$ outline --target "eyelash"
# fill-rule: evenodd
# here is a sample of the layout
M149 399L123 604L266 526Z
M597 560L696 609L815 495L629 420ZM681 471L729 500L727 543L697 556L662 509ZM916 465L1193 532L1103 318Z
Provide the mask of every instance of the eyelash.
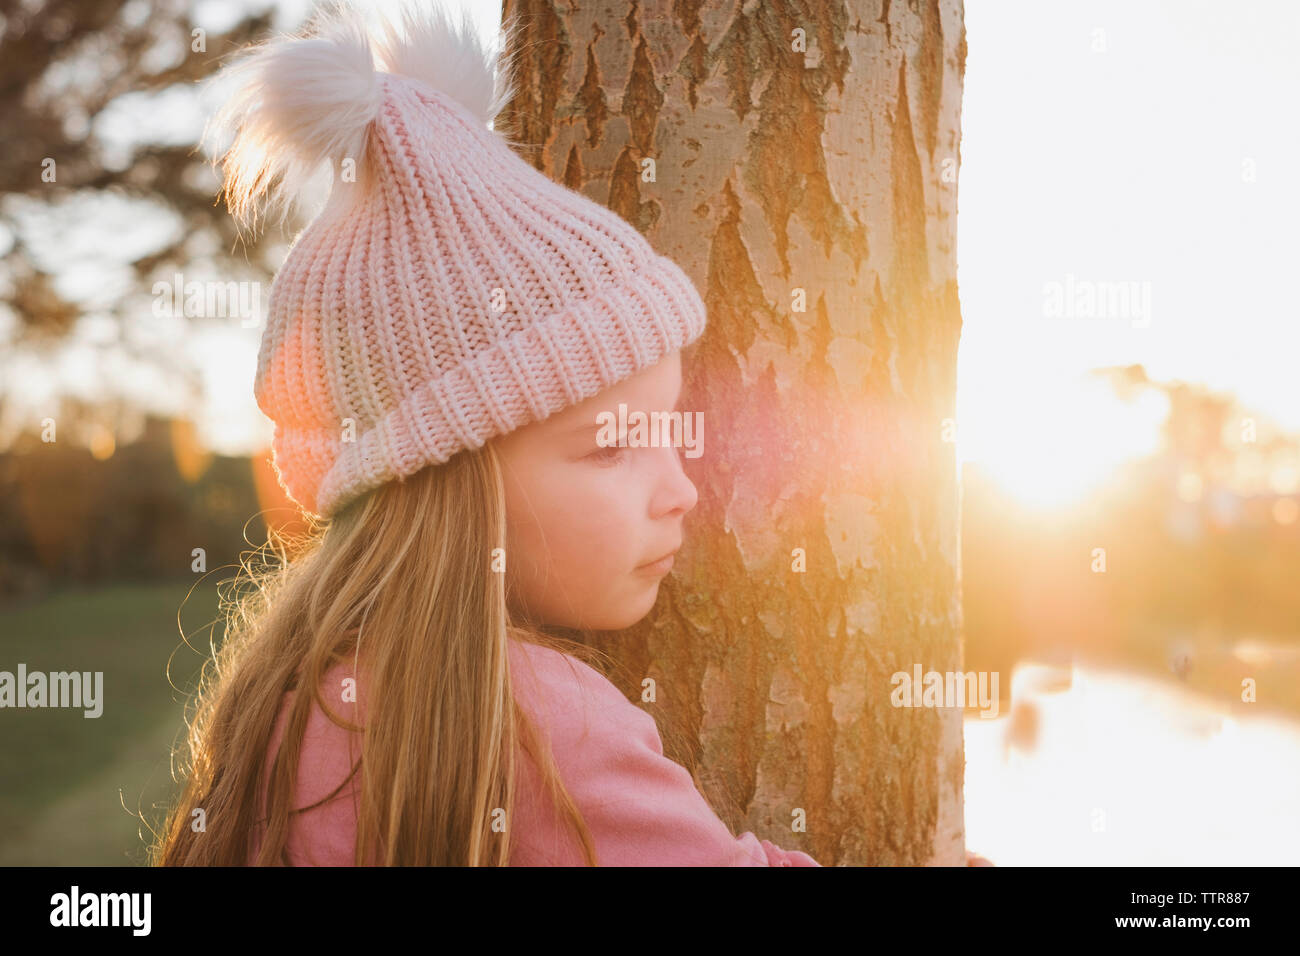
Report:
M586 457L602 467L609 467L618 464L624 460L623 454L627 448L623 446L614 445L600 448ZM677 403L672 411L678 411Z
M620 463L623 453L626 449L620 446L607 446L601 448L587 456L598 464L604 466L609 466Z

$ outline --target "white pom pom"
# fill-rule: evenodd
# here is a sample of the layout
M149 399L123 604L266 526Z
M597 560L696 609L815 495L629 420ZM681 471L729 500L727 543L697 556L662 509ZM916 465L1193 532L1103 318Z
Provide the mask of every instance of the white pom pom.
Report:
M239 85L205 131L204 140L233 133L233 141L221 159L227 205L236 221L256 223L257 201L265 195L269 210L280 209L280 222L298 204L307 183L323 163L353 159L360 173L370 123L376 118L382 101L382 91L364 18L359 12L342 2L322 8L300 36L279 36L252 47L221 71L219 77L232 77Z
M513 47L523 23L518 16L504 25L495 43L488 43L473 23L467 6L461 6L460 24L454 23L451 13L440 2L414 0L401 6L395 19L381 16L381 28L375 39L377 55L384 70L419 80L458 102L486 125L492 124L499 133L499 114L515 93L510 70L505 58L506 50Z
M523 21L516 17L503 28L495 44L487 42L463 5L459 25L439 0L402 0L394 19L380 11L374 16L378 24L373 41L363 12L346 0L333 0L317 12L299 35L280 35L248 49L219 72L218 82L228 78L238 85L204 132L204 142L233 135L233 141L221 158L226 204L237 221L256 225L258 202L264 198L270 211L279 210L281 222L300 203L312 178L323 163L354 159L358 184L348 192L360 196L366 189L365 149L370 126L382 106L383 88L377 68L414 78L449 96L495 130L512 146L521 147L499 128L499 113L515 93L503 51L513 47Z

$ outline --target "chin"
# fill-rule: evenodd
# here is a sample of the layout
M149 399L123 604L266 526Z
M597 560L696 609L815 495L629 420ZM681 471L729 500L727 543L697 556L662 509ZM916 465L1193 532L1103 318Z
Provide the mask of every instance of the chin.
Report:
M594 629L612 631L624 630L640 622L654 608L660 587L657 580L642 592L624 602L618 607L611 610Z
M622 627L629 627L639 622L651 612L657 602L659 591L659 582L655 581L646 592L644 597L634 604L629 621Z
M641 621L653 608L657 600L661 578L638 581L638 587L629 590L621 599L608 603L598 611L588 609L579 620L574 618L571 612L563 613L557 608L550 613L544 613L540 623L545 626L600 632L624 630Z

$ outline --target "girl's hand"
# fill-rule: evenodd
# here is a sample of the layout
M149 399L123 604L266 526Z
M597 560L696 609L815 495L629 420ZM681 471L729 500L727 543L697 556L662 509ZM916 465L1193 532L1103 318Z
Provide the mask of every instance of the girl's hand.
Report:
M987 866L991 867L996 865L991 861L969 850L966 850L967 867L982 866Z

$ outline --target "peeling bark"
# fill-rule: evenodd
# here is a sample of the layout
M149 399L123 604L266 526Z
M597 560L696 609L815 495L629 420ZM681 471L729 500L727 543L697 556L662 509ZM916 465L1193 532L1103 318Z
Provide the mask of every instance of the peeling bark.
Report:
M616 678L634 701L646 676L657 682L657 701L643 704L659 721L669 755L696 771L703 791L730 826L812 854L823 864L963 864L961 713L890 705L892 673L961 669L957 477L954 445L943 441L943 420L955 417L956 359L961 323L956 284L956 169L966 45L961 0L885 0L804 5L778 0L713 3L662 0L565 6L552 0L506 0L504 16L524 15L517 96L505 115L536 167L618 212L689 273L709 305L709 330L684 356L683 409L705 412L705 456L684 463L700 492L676 569L661 585L659 605L639 626L599 643L626 671ZM642 181L643 158L655 158L656 181ZM796 29L806 34L806 51L791 50ZM799 809L806 814L807 832L791 829ZM795 290L803 290L807 310L794 310Z

